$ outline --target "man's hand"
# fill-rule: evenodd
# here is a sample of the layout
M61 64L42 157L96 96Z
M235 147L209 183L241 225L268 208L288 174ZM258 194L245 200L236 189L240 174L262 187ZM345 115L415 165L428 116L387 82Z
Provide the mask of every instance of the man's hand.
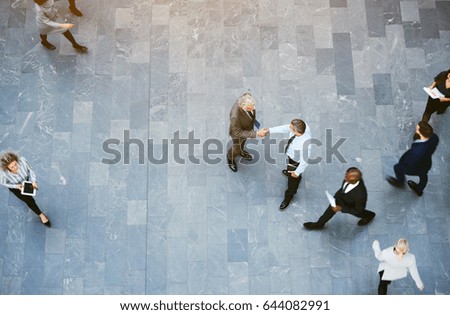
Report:
M257 134L260 138L264 138L267 134L269 131L269 129L267 128L263 128L259 130L258 130Z
M295 171L288 171L288 173L290 173L293 178L297 178L300 176L296 174Z
M334 212L338 212L342 210L342 207L338 205L335 207L331 207L331 208Z

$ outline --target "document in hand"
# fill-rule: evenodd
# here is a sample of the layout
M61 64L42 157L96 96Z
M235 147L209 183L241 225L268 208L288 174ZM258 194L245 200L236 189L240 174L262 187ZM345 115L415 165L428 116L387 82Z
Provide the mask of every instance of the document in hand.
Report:
M432 89L428 88L429 87L424 87L423 89L431 98L435 99L445 97L436 87Z
M326 195L327 198L329 202L332 207L336 207L336 202L334 197L327 191L325 191Z

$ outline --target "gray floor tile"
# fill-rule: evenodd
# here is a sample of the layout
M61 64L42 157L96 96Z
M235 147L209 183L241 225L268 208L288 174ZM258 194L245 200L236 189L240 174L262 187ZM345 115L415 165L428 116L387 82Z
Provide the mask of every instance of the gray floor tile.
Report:
M347 0L246 1L120 1L78 0L83 17L73 18L66 6L59 6L60 12L77 26L72 30L78 41L89 46L88 54L78 54L60 33L48 36L58 49L48 52L39 43L32 4L13 8L8 0L0 3L0 150L14 149L29 159L41 185L36 200L52 221L52 229L46 229L26 206L6 189L0 189L0 212L6 219L0 222L0 294L80 295L85 294L359 294L375 294L378 280L371 244L377 238L385 248L401 237L408 238L426 289L420 293L410 277L392 283L389 294L449 294L449 252L450 226L447 213L449 197L444 188L449 180L447 114L432 117L431 123L441 140L433 159L428 185L422 198L417 197L407 186L398 190L386 183L384 176L393 174L393 166L410 145L415 126L427 101L422 88L450 63L449 1ZM307 167L298 192L286 212L278 211L287 183L281 172L285 164L283 135L272 135L264 140L248 140L247 147L254 157L252 162L238 160L239 171L233 174L226 165L225 155L229 141L228 128L230 108L240 94L250 89L257 101L258 119L264 128L284 124L299 116L307 122L320 144L313 152L323 160ZM367 207L377 215L368 227L357 227L357 217L338 213L322 231L305 231L303 222L317 219L326 207L324 189L334 193L350 165L362 168L369 196ZM194 147L174 142L175 136L185 140L190 133L201 142ZM342 158L329 153L340 139L346 139L339 148Z

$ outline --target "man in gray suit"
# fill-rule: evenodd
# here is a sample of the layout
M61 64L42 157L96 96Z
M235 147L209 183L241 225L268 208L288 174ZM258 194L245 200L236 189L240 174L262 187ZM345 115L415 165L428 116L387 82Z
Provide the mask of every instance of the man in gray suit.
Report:
M234 160L239 155L246 160L252 160L253 158L245 149L245 145L247 138L254 138L258 135L262 138L265 136L261 133L254 130L253 131L256 118L255 102L251 93L247 92L240 96L231 109L230 114L230 124L229 133L232 139L233 144L227 153L227 160L229 168L234 172L237 172L237 166Z

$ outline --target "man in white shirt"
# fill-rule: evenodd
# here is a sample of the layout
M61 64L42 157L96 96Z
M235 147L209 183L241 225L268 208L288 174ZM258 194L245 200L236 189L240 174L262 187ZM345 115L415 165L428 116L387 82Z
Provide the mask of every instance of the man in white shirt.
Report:
M302 174L308 164L307 161L310 155L310 150L311 150L309 141L312 137L311 130L302 119L293 119L290 124L270 128L265 131L272 133L289 133L289 140L285 150L289 160L287 169L282 171L284 175L288 177L288 187L285 193L284 199L279 207L280 211L284 211L289 205L292 199L296 193L299 185L302 178Z

